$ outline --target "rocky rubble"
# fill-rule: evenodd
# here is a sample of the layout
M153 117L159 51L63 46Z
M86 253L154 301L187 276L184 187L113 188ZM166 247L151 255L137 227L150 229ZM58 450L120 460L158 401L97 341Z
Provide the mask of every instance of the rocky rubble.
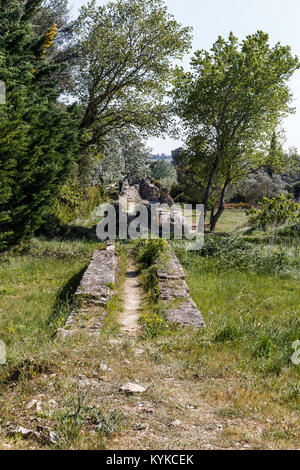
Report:
M132 187L139 195L142 201L146 201L159 203L168 205L171 207L174 203L173 199L170 196L168 189L160 186L152 177L149 176L143 179L135 178L132 177L128 179L124 180L122 187L121 196L130 197L131 189Z

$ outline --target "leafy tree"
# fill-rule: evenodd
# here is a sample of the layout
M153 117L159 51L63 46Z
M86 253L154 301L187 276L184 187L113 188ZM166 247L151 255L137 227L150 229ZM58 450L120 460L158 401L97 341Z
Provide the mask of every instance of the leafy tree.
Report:
M268 163L271 171L275 169L273 168L276 167L276 162L282 163L284 158L284 153L282 147L282 145L278 142L278 138L276 132L274 131L272 136L270 148L268 161L266 163L268 167Z
M171 152L177 175L178 185L173 187L171 194L178 202L195 202L200 203L203 201L205 190L201 173L199 175L199 168L194 165L195 160L190 159L190 152L181 147Z
M178 69L174 92L175 110L181 118L188 136L186 146L190 168L197 172L205 189L204 203L207 211L209 204L219 207L211 219L211 231L215 229L216 224L224 209L226 194L229 185L241 179L248 173L271 163L275 168L283 167L285 162L280 152L273 154L270 162L270 143L273 135L284 117L294 111L290 106L292 96L287 82L299 65L298 58L292 56L290 48L279 44L270 48L268 35L259 30L256 34L250 35L239 45L237 38L231 33L227 41L220 36L209 53L203 50L196 52L191 62L192 72L186 73Z
M58 32L57 42L60 43L63 41L70 39L71 25L69 9L68 0L44 0L36 11L35 15L33 16L31 20L35 27L35 32L39 35L43 35L47 33L51 28L53 24L57 25L59 33Z
M117 133L114 133L106 137L103 142L102 153L102 158L95 162L92 172L93 176L93 182L96 183L102 180L107 184L118 183L126 177L134 176L142 178L147 175L149 168L148 162L150 158L150 151L145 145L140 136L134 133L132 129L125 129Z
M102 6L97 6L94 0L82 8L76 26L77 35L75 39L80 43L80 57L75 72L76 84L74 95L78 98L84 109L80 128L83 132L84 138L82 149L99 144L103 137L115 131L132 126L145 132L154 132L165 117L168 106L164 99L174 71L173 59L180 59L190 46L190 30L178 24L168 12L162 0L117 0Z
M165 160L159 160L153 165L152 170L151 172L154 179L159 181L163 184L167 186L170 186L177 181L177 174L173 164Z
M0 250L27 239L42 223L60 188L71 171L77 145L76 117L74 108L69 109L57 104L57 94L50 76L54 66L47 58L47 51L56 37L53 29L40 37L36 37L30 20L41 3L36 0L30 0L25 4L16 0L1 0L0 5L0 79L6 83L6 105L0 105Z
M286 192L285 188L286 184L280 175L272 174L271 176L268 171L262 170L257 171L248 175L239 182L236 186L232 188L232 200L239 202L242 200L245 202L255 205L264 198L271 198Z
M291 163L290 164L287 169L282 176L287 183L287 184L291 186L291 187L300 181L300 156L296 148L290 148L288 154L288 158Z
M129 177L131 176L141 178L145 178L149 170L150 149L146 147L141 137L130 129L124 130L119 133L119 140L121 145L125 166L125 176Z
M73 79L73 75L74 67L78 58L78 48L74 42L73 38L74 28L74 21L71 20L70 15L68 0L43 0L39 8L31 19L31 21L34 27L34 31L37 36L42 36L47 34L53 27L57 29L56 39L54 43L48 51L47 57L58 66L52 70L51 78L55 82L58 89L65 88L70 92L74 86Z
M100 164L97 162L94 167L95 175L97 175L97 179L94 180L94 182L103 180L106 184L116 184L123 180L125 173L125 163L121 143L117 136L112 134L113 135L107 136L103 144L103 150L102 159Z

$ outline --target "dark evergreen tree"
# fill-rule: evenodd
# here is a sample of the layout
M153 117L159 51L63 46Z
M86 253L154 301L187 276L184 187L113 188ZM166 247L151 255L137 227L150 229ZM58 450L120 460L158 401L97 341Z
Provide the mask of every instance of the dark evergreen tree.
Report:
M47 52L55 39L56 31L55 25L41 37L35 34L30 20L40 6L40 0L30 0L26 2L14 0L0 0L0 80L6 84L6 105L0 105L0 250L29 238L42 223L60 189L71 172L77 149L76 111L74 107L69 108L57 102L58 97L55 84L51 79L51 73L58 67L47 58Z

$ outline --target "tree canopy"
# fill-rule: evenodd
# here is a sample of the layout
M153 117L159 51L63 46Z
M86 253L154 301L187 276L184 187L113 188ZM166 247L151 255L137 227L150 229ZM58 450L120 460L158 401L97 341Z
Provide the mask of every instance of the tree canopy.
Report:
M180 59L190 46L190 28L182 27L167 10L162 0L117 0L102 6L97 6L94 0L82 8L76 26L76 41L79 45L80 55L75 73L76 83L74 94L79 100L83 108L83 114L80 127L84 132L84 141L83 148L98 144L104 136L111 132L131 125L144 133L153 133L166 121L168 105L164 99L174 71L173 59Z
M152 171L151 171L153 178L154 178L159 181L163 184L167 186L170 186L177 181L177 174L173 164L170 162L166 160L159 160L153 164L152 167Z
M107 183L118 183L126 177L133 176L144 178L149 171L150 149L147 148L140 137L130 127L129 129L120 131L107 137L103 144L103 155L102 159L94 164L94 175L95 181L102 179Z
M268 35L260 30L241 42L231 33L227 41L220 36L210 51L197 51L191 61L192 72L185 73L182 69L177 69L177 78L174 89L174 102L175 110L182 120L187 136L185 154L188 158L188 164L193 174L198 174L205 189L204 203L207 210L209 204L218 203L218 210L212 220L211 228L214 228L223 210L227 188L233 182L243 177L249 172L268 163L277 167L283 165L283 154L275 152L270 163L270 143L275 132L284 117L293 112L291 105L292 95L287 82L299 66L298 58L293 56L289 47L279 43L271 48Z

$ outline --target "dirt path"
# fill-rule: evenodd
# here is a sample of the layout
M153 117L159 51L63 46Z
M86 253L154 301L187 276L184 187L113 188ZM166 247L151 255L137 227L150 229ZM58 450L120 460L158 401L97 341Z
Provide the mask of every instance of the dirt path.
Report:
M141 314L139 310L140 309L142 292L140 285L138 269L133 259L130 257L126 274L126 278L124 286L124 310L120 315L121 333L125 335L132 336L136 336L139 331L139 327L138 320Z

